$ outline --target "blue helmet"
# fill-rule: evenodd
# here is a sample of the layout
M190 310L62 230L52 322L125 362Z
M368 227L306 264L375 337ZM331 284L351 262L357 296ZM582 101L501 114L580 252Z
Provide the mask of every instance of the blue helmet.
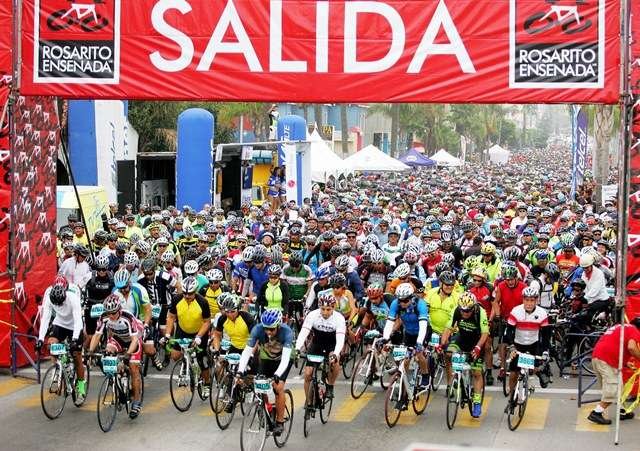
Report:
M261 322L264 328L276 328L281 324L283 315L281 311L276 309L266 309L261 316Z
M322 267L318 269L316 273L316 279L318 280L324 278L328 278L330 275L330 268L328 267Z

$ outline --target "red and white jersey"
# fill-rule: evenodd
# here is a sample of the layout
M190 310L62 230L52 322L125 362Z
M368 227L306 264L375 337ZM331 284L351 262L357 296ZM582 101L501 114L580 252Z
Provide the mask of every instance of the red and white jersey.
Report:
M512 309L507 321L510 326L515 326L516 330L515 335L515 343L521 345L530 345L539 341L539 333L541 328L548 325L548 316L546 310L538 305L531 313L525 312L524 305L520 304Z

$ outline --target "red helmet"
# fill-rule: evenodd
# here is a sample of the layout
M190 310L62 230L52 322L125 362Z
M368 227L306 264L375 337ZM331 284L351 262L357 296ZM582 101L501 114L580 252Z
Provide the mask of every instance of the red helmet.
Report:
M60 274L56 276L52 285L59 285L63 286L65 290L67 290L69 284L67 280L63 275Z

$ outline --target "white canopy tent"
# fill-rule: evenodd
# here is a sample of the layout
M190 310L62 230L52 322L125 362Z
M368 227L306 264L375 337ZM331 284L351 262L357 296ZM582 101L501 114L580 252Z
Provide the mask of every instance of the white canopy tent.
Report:
M435 161L438 166L455 167L462 166L462 161L448 153L445 149L441 149L429 158Z
M326 183L330 176L338 177L341 175L347 175L353 172L344 162L341 158L336 155L329 147L315 129L307 138L310 142L311 162L311 179L315 182Z
M509 159L510 155L510 151L507 150L496 144L487 150L489 161L494 164L502 165L507 163Z
M389 156L373 145L369 145L344 160L343 161L345 165L354 171L383 172L392 172L403 171L411 169L409 166Z

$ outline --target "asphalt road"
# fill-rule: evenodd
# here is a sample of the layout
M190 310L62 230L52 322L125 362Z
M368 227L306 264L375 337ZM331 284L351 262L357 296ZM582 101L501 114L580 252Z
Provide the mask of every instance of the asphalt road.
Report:
M498 387L488 388L482 418L472 419L466 411L462 412L454 430L448 431L445 420L445 401L442 389L433 395L424 415L416 416L411 409L403 413L397 426L389 430L384 419L384 395L379 386L374 386L359 400L350 399L348 381L340 379L336 387L336 397L328 424L322 425L318 418L313 422L309 437L305 439L302 432L301 409L303 398L302 380L292 375L287 386L293 390L295 407L293 431L285 449L294 450L403 450L414 442L518 450L578 449L582 451L612 449L631 450L640 449L640 420L636 419L622 423L620 447L613 447L614 426L597 426L588 422L585 418L593 404L577 409L575 379L557 379L550 390L538 389L532 397L523 423L516 432L509 432L503 412L506 401ZM124 412L119 413L112 431L106 434L99 429L96 416L96 395L102 376L94 371L87 401L83 407L77 409L69 399L61 417L53 421L47 419L41 409L38 385L22 378L0 377L0 449L38 450L42 449L87 450L171 449L192 450L240 450L239 441L241 419L239 412L227 431L219 431L208 403L196 397L189 412L181 413L174 408L169 395L169 381L166 373L153 374L146 380L145 402L141 416L132 422ZM265 449L276 449L273 440L269 437Z

